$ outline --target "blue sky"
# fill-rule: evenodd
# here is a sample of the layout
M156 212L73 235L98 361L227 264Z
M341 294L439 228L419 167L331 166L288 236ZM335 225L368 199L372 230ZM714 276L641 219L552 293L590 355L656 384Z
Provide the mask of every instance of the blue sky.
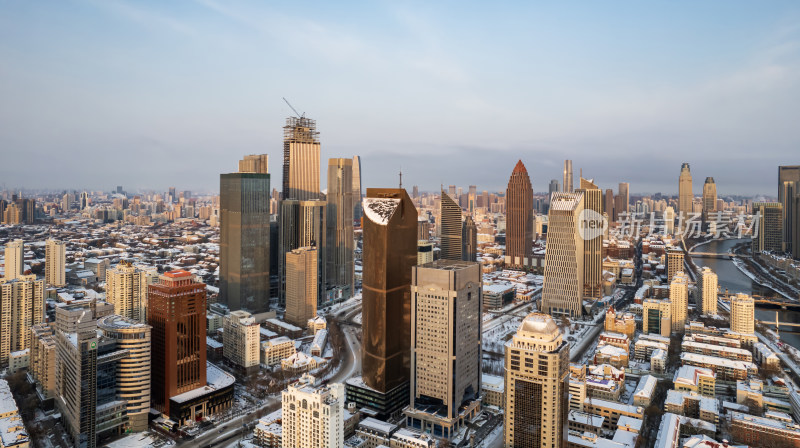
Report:
M480 190L503 190L517 158L524 160L536 191L546 191L550 178L560 178L563 159L568 158L604 189L628 181L633 192L676 192L680 162L690 161L698 194L705 176L714 176L721 194L775 194L778 164L800 164L800 2L513 2L491 5L486 2L307 2L215 1L141 2L114 0L32 2L0 0L0 187L108 189L119 184L129 188L217 190L219 172L235 171L238 158L248 153L269 153L273 185L280 185L281 141L283 121L291 112L280 98L287 97L300 111L317 120L322 142L322 159L362 155L364 186L391 186L401 165L405 184L433 190L440 184L477 185Z

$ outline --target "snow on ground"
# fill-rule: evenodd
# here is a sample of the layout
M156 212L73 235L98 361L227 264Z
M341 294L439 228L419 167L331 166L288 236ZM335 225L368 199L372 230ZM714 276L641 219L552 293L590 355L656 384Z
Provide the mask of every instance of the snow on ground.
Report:
M137 433L107 444L106 447L111 448L131 448L152 447L163 446L164 442L147 433ZM167 443L172 444L172 441Z

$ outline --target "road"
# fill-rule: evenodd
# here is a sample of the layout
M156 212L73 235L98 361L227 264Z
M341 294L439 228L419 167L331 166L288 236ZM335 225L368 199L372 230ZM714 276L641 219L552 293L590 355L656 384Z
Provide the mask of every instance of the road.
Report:
M345 347L346 352L340 353L343 358L338 372L331 377L330 382L335 383L343 382L347 379L360 374L361 370L361 344L357 335L359 330L355 327L347 325L342 325L341 328L346 342Z
M262 405L228 421L221 423L217 426L191 440L183 440L177 443L177 446L205 447L209 446L214 447L226 442L235 437L240 437L242 434L242 425L251 423L256 421L258 411L263 410L268 414L280 408L281 404L280 396L271 396L265 399ZM245 434L251 431L247 430Z

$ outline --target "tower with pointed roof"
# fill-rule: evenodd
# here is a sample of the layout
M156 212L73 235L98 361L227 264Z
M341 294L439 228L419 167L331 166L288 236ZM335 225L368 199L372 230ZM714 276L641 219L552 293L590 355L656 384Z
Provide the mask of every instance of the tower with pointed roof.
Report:
M520 159L511 174L506 193L506 241L505 262L506 266L521 267L526 267L531 265L533 238L533 193L530 178L524 165Z

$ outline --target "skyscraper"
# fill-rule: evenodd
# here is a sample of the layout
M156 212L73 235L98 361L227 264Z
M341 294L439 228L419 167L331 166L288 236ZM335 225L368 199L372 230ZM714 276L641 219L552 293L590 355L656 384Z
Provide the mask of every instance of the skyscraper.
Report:
M525 318L514 336L505 346L505 380L504 447L528 447L559 448L567 446L567 432L565 427L569 405L569 344L563 340L561 332L550 315L539 313L531 313Z
M674 234L675 214L674 208L670 206L665 208L663 215L665 230L667 234L672 235Z
M672 325L671 328L673 332L683 332L685 327L688 311L688 275L681 271L672 278L669 289L671 308Z
M150 408L151 380L151 326L117 315L111 315L100 318L97 323L98 328L105 338L113 339L116 350L126 350L128 355L118 359L119 367L116 371L116 386L120 400L125 400L129 429L134 432L146 431L148 427L148 416Z
M341 292L341 296L336 300L346 300L352 296L354 281L354 222L353 159L330 159L328 164L327 215L327 249L326 275L328 284L334 288L338 288Z
M5 247L5 255L4 278L7 280L11 280L19 277L23 275L24 265L24 261L23 240L17 239L8 242Z
M238 168L238 173L253 173L268 174L268 154L258 154L256 155L246 155L243 159L239 161Z
M584 228L579 229L584 236L583 241L584 267L583 292L584 296L598 299L602 298L602 247L603 235L601 226L595 233L594 229ZM602 225L601 221L603 213L602 204L602 191L591 181L580 177L580 189L578 190L583 196L585 214L584 219L579 219L579 224L585 226L591 224L598 224ZM594 216L588 216L588 210L594 212Z
M692 211L693 192L692 191L692 178L689 163L683 163L681 169L679 177L678 212L682 214L685 220Z
M718 276L707 266L702 268L700 275L700 280L701 306L701 310L703 314L713 315L717 314L718 286Z
M36 280L36 274L24 275L11 279L0 279L0 366L7 366L10 353L31 348L31 327L44 321L44 280Z
M282 446L296 448L344 448L344 411L345 393L341 384L317 385L314 377L307 374L301 377L296 383L290 385L282 393L281 399L282 405Z
M327 229L327 202L319 200L308 201L288 200L282 200L281 207L279 234L279 257L280 299L284 307L286 298L286 255L293 250L303 247L315 247L317 252L317 307L323 307L327 301L326 291Z
M353 156L353 184L352 191L354 195L354 221L359 222L359 224L363 214L362 203L363 195L361 172L361 161L360 156Z
M61 415L65 430L72 440L72 446L79 448L92 448L96 446L97 432L96 418L97 410L97 355L98 341L96 321L91 308L75 305L56 308L56 329L55 333L56 347L56 397L55 402Z
M622 213L629 214L629 205L630 201L629 194L629 183L623 183L619 183L618 190L618 194L615 200L615 214L616 220L622 219Z
M462 260L462 215L461 208L453 199L450 195L442 191L440 202L440 255L441 259L458 260Z
M552 193L557 192L560 190L559 181L556 179L551 179L550 183L549 184L549 188L548 201L550 196L552 196Z
M206 293L204 284L195 281L189 271L177 270L164 273L159 278L157 283L149 286L148 299L148 323L152 328L152 391L151 395L153 407L163 413L169 416L170 398L191 390L206 386Z
M584 267L584 241L581 237L580 228L580 216L584 209L584 195L579 193L558 193L553 195L549 211L547 239L545 258L544 283L542 293L542 311L552 315L565 315L575 317L583 315Z
M462 224L462 260L467 261L477 261L477 227L471 215L467 215Z
M530 178L524 165L520 159L511 173L506 193L506 241L505 262L506 266L524 267L529 266L532 258L533 232L533 193Z
M384 408L378 411L389 414L407 404L409 396L408 387L410 359L410 294L412 267L416 265L417 253L417 211L404 189L378 188L369 188L363 203L365 216L363 235L363 315L362 378L367 387L377 392Z
M658 334L665 337L669 337L672 329L672 308L670 300L663 300L652 298L646 298L643 302L643 322L642 326L644 334Z
M604 199L604 209L610 221L614 222L616 221L615 208L615 204L614 200L613 189L606 189Z
M574 184L573 175L572 160L565 160L564 164L563 179L563 192L568 192L570 193L574 191Z
M477 187L474 185L470 185L468 193L468 200L467 209L470 215L474 214L476 206L477 198Z
M783 208L780 202L755 202L753 205L753 214L758 216L758 220L757 227L754 225L754 235L752 235L752 253L756 254L761 252L768 251L779 253L783 250L782 240L783 236Z
M239 162L240 173L220 174L220 271L219 276L220 286L219 301L233 310L243 309L258 313L269 310L270 286L270 176L267 172L267 154L247 156Z
M800 259L800 165L792 166L779 166L778 178L778 200L781 204L783 209L783 251L792 253L793 258Z
M754 298L748 295L741 293L737 293L735 297L731 297L731 331L744 334L753 334L755 329L754 310Z
M66 256L66 246L64 241L48 239L46 243L46 253L45 272L46 284L58 287L66 286L65 270Z
M251 373L258 370L260 359L260 326L255 320L250 313L241 310L231 312L223 318L223 356L230 362L246 373Z
M703 221L713 220L715 217L717 197L716 185L713 177L706 177L703 189Z
M147 276L145 272L125 262L121 262L113 269L106 271L106 301L114 306L115 314L143 323L147 321Z
M89 198L88 193L84 191L84 192L81 193L80 198L80 209L83 210L87 208L89 204Z
M480 411L479 397L481 386L481 272L479 263L447 260L439 260L430 264L413 268L411 291L411 403L405 412L408 427L430 433L437 437L450 438Z
M313 247L302 247L291 251L286 254L286 307L285 320L301 328L305 327L309 319L316 317L318 300L317 294L318 260L318 251Z
M316 121L306 117L287 117L284 129L283 188L282 194L284 199L293 199L303 201L320 199L320 144L316 127Z

